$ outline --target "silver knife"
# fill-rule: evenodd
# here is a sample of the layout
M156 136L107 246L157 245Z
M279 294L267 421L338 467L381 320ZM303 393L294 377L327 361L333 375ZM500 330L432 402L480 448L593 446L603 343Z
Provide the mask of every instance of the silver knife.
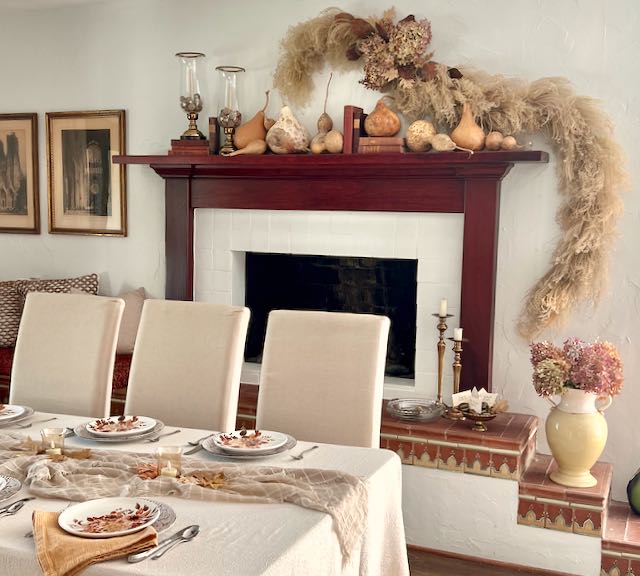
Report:
M182 539L187 535L191 534L194 529L199 529L199 526L195 525L191 525L178 531L169 537L159 542L157 546L142 552L129 555L127 558L127 562L134 563L139 562L148 558L173 543Z
M11 510L9 509L14 510L16 505L20 503L24 504L26 502L35 499L34 497L26 497L21 499L20 499L2 508L0 508L0 514L4 514L10 511ZM21 505L20 508L22 507Z

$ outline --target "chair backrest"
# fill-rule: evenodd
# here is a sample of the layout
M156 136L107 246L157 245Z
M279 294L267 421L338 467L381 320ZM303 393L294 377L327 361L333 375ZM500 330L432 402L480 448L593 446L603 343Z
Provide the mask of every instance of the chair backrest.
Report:
M307 311L276 310L269 314L260 378L256 425L259 429L274 430L288 433L301 440L379 448L379 441L385 361L390 322L388 317L360 314Z
M244 349L250 312L248 308L198 302L159 300L145 300L133 354L125 406L125 414L155 417L170 425L225 431L234 430Z
M89 295L32 292L27 295L18 333L11 375L10 403L28 405L39 411L62 413L96 417L109 416L114 362L119 328L124 307L123 299Z

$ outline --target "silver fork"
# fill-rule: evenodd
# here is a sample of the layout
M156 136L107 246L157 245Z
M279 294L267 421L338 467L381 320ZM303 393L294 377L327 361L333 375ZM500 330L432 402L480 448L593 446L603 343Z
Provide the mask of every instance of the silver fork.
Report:
M303 459L305 454L310 452L318 448L319 448L318 444L304 450L297 455L291 455L291 458L295 460L301 460Z
M145 442L150 442L148 443L154 442L158 442L161 438L173 435L182 432L180 431L182 430L178 429L171 432L157 436L156 438L153 438L145 440Z
M51 418L40 420L33 421L27 424L17 424L16 427L19 428L24 429L29 428L34 424L43 423L58 419L56 418L58 417L51 417Z
M209 438L212 434L209 434L207 435L194 441L188 441L188 444L192 446L199 446L205 439Z

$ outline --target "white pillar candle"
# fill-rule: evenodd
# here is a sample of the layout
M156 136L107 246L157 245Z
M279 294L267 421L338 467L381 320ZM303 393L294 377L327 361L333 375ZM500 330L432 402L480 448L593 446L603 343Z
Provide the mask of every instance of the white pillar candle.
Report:
M455 328L454 330L454 334L453 339L456 341L462 341L463 328Z
M440 302L439 316L444 318L447 314L447 300L443 298Z

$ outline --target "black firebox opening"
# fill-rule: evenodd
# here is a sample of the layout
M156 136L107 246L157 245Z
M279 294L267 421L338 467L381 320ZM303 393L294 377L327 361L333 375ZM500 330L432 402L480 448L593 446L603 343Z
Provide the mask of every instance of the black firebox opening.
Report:
M416 330L417 260L377 258L254 253L248 252L246 256L246 287L245 304L252 311L245 356L247 362L260 362L269 312L274 309L319 310L342 312L368 313L389 316L391 323L386 368L386 374L393 377L414 378Z

